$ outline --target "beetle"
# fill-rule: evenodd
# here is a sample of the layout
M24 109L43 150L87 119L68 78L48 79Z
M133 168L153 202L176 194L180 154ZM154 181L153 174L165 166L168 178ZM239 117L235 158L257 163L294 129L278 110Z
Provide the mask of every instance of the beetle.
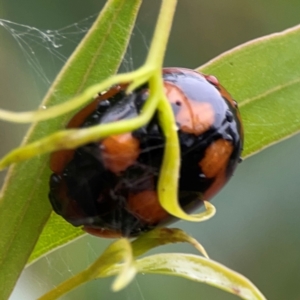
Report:
M49 198L55 212L75 226L82 226L85 231L98 236L111 238L123 236L133 237L159 226L164 225L177 220L161 207L158 199L157 184L163 157L165 139L156 112L150 122L135 131L108 137L79 147L73 150L61 150L51 154L50 167L53 173L50 178L50 187ZM206 75L186 68L163 68L162 73L165 93L171 105L175 117L180 145L181 161L179 180L178 200L183 210L189 212L200 206L204 200L209 200L222 188L232 175L240 159L244 140L242 123L236 102L214 76ZM116 85L98 97L74 116L68 123L67 128L82 128L137 117L148 97L148 85L141 86L130 94L126 94L126 85Z

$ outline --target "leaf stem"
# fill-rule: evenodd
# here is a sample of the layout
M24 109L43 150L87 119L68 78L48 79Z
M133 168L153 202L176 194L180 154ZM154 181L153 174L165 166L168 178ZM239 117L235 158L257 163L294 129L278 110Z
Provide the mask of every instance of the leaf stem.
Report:
M60 285L50 291L39 298L37 299L40 300L50 300L57 299L63 295L67 293L73 289L90 280L89 276L88 278L89 273L89 269L88 269L81 272L69 279L65 281Z
M154 70L163 68L162 67L168 39L171 29L176 6L178 0L163 0L150 48L145 64L138 70L128 73L116 75L103 81L102 83L93 85L81 94L66 102L50 107L45 110L41 110L24 112L14 112L0 109L0 119L16 123L25 123L36 122L60 116L69 112L81 106L91 99L93 96L115 84L126 83L133 81L133 83L128 90L131 91L135 88L148 80Z
M153 38L146 62L146 65L156 65L162 67L168 39L171 31L172 23L176 8L177 0L163 0L161 6L159 16L156 25Z
M65 137L65 139L69 138L68 145L70 142L70 137L76 144L80 138L85 139L86 137L99 139L104 132L108 135L115 133L126 132L142 126L149 121L162 98L165 98L161 72L163 60L175 10L177 0L162 0L162 3L151 46L145 64L137 71L146 70L146 72L141 76L143 80L148 81L150 94L148 99L143 107L141 115L136 118L106 125L106 133L105 130L105 125L101 125L101 131L99 131L99 125L88 129L89 133L82 130L73 130L74 135L73 140L71 135ZM124 262L125 267L121 269L113 287L114 290L118 290L126 286L135 275L136 271L135 264L132 255L132 247L128 240L122 239L113 244L87 269L67 280L40 298L38 300L45 300L56 299L85 282L105 275L109 268L114 268L121 258ZM49 150L53 145L54 140L50 140L48 137L43 140L38 141L27 146L27 156L31 153L36 154L35 148L43 149L43 153ZM10 158L10 163L17 159L19 153L14 152ZM174 178L178 178L179 163L175 170L171 170L176 174ZM56 133L58 145L61 132ZM172 110L168 110L167 114L173 114ZM178 142L175 146L179 152ZM141 83L138 77L136 82ZM34 147L29 150L30 145ZM41 143L38 145L33 145L36 143ZM164 172L170 170L162 170ZM84 142L81 139L80 143Z

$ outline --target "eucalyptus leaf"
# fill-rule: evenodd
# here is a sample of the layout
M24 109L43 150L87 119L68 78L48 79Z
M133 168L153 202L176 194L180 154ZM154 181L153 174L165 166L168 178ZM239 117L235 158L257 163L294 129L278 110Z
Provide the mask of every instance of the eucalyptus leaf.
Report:
M243 155L245 157L290 136L300 132L300 119L299 115L300 109L300 26L297 26L290 29L251 41L235 48L214 59L198 69L199 71L215 75L238 102L240 109L244 126L245 138L245 145Z
M198 282L205 283L236 295L245 300L267 300L264 296L255 286L252 282L240 274L226 267L221 264L207 258L190 254L180 253L165 253L148 256L137 260L135 262L137 270L141 273L148 273L161 274L181 277ZM120 265L112 265L101 272L101 277L106 277L120 274L125 266L118 264Z
M236 295L245 300L262 300L266 298L261 293L248 279L224 266L212 260L202 257L190 254L176 253L166 253L162 254L159 254L146 257L136 261L139 272L161 274L183 277L187 279L211 285Z
M43 155L11 167L0 195L0 230L1 234L0 245L0 271L1 293L2 299L7 299L34 246L51 212L51 207L47 198L49 177L50 175L48 155ZM127 46L140 4L142 0L109 0L92 27L70 58L51 87L42 104L48 106L62 102L79 93L92 84L99 82L115 73L119 66ZM55 222L51 219L51 227L46 229L47 234L43 235L40 243L36 249L36 253L44 253L58 245L57 240L61 245L77 235L74 229L64 222ZM35 124L30 129L23 144L28 143L41 138L60 129L70 117L69 113L62 117ZM53 240L49 246L43 241L46 237L49 241L49 234Z

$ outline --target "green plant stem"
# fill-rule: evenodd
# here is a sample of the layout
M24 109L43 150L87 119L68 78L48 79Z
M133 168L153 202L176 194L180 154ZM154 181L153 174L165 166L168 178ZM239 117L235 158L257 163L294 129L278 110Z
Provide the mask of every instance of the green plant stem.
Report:
M108 124L103 124L92 128L60 131L46 137L37 141L15 149L0 160L0 170L4 169L10 164L19 162L41 154L62 149L72 149L89 142L100 139L113 134L118 134L134 130L146 124L150 120L153 115L161 97L165 97L162 83L161 72L163 60L177 2L177 0L163 0L151 45L145 64L139 69L129 73L116 75L108 79L103 82L90 87L86 91L67 102L50 108L46 111L42 111L25 113L9 113L10 117L18 122L27 122L33 117L32 121L45 120L62 114L72 110L83 104L86 100L91 98L92 96L113 84L133 82L128 88L131 90L149 80L150 96L144 107L140 116L130 120L124 120Z
M43 297L38 298L38 300L50 300L57 299L63 295L67 293L73 289L90 280L89 275L89 269L83 271L69 279L65 281L60 285L42 296Z
M152 116L156 107L164 94L163 83L161 75L161 69L168 39L171 28L177 0L163 0L162 3L152 42L146 62L144 66L150 66L150 72L152 73L149 77L149 84L150 96L143 109L143 113ZM87 269L67 280L60 285L43 296L38 299L41 300L45 300L56 299L73 289L86 282L97 277L98 272L104 268L107 263L103 258L105 254L99 258ZM137 119L131 120L139 127L143 125L136 121L139 117ZM179 163L175 170L172 170L173 174L178 174ZM118 127L118 123L112 124L116 127ZM134 276L134 270L130 273ZM124 284L120 283L119 286L123 286ZM118 257L117 252L114 256ZM113 266L112 262L109 266ZM177 175L175 177L177 181ZM178 142L176 146L178 147ZM126 129L128 129L128 125Z
M0 119L16 123L27 123L36 122L52 118L57 117L77 108L85 103L92 97L100 91L106 89L115 84L130 82L136 75L141 77L133 83L129 90L132 90L148 80L150 73L157 68L162 68L167 43L171 28L177 2L177 0L163 0L160 11L149 52L145 63L143 67L136 71L124 74L120 74L109 78L100 84L93 85L83 93L70 101L65 102L52 107L47 108L47 110L41 110L29 112L13 112L0 109ZM53 86L48 93L53 90Z
M167 44L168 39L171 31L172 23L176 8L177 0L163 0L161 6L159 16L156 25L155 29L154 34L147 58L146 65L150 64L162 66Z

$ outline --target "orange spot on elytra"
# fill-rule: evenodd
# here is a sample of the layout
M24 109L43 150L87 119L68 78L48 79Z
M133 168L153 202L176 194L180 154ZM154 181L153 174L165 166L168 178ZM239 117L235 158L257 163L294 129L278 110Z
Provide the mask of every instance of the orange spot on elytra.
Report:
M219 139L214 142L206 149L204 157L199 163L199 165L201 168L206 177L211 178L217 176L220 171L221 169L222 171L223 166L227 166L228 161L233 149L231 142L223 139Z
M139 145L140 146L138 139L134 138L131 133L126 133L119 135L111 136L106 138L101 142L101 146L103 162L104 166L112 172L117 173L123 171L135 163L140 153Z
M131 213L135 215L140 219L149 224L156 224L160 222L169 216L168 214L161 206L158 199L157 192L152 190L146 190L136 194L130 194L128 200L128 208Z
M180 124L180 128L183 132L198 135L200 135L209 129L213 124L215 119L215 115L214 110L211 104L207 102L198 102L191 99L188 99L179 87L169 82L164 83L165 92L167 97L171 103L179 105L179 111L176 116L176 121Z
M74 155L74 150L62 150L54 152L53 152L50 157L50 168L53 172L57 174L61 174L65 168L67 164L71 161Z
M77 128L81 126L84 122L86 118L96 110L99 103L104 100L111 98L123 89L125 89L126 85L118 85L113 87L105 93L99 96L73 116L65 128ZM74 150L61 150L52 153L50 159L50 167L53 172L58 174L62 173L66 166L73 158L74 154Z
M202 171L207 178L214 178L214 181L207 191L204 194L204 199L209 199L219 191L224 185L228 179L226 175L226 171L230 157L233 151L233 147L230 141L222 140L224 139L219 139L214 142L206 149L204 157L199 163L199 165Z

